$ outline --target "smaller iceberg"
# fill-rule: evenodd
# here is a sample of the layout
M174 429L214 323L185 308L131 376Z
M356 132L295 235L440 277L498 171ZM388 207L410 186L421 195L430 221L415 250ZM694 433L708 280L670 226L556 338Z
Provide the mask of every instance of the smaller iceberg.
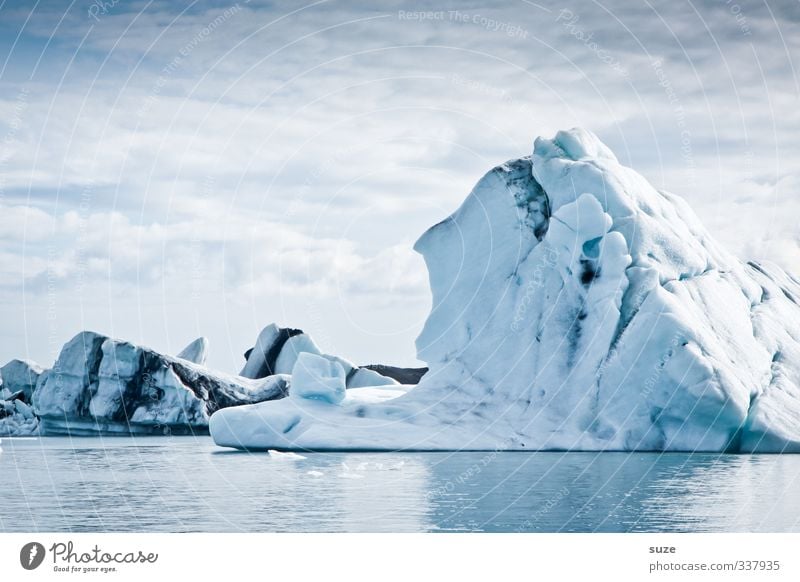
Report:
M0 436L30 436L38 434L39 430L39 421L28 402L26 401L22 392L17 392L12 394L4 388L0 388Z
M369 386L398 386L395 378L420 378L422 371L377 365L373 369L357 366L343 358L323 353L311 338L301 330L270 324L259 333L255 346L245 353L246 363L239 376L212 370L205 366L209 349L208 339L201 337L195 340L173 357L151 349L89 331L81 332L65 344L52 368L47 370L28 360L13 360L0 369L0 436L38 434L50 435L149 434L187 434L208 432L209 416L220 409L284 398L288 394L295 374L298 385L295 391L296 399L340 404L345 398L345 390Z
M294 399L302 399L317 400L334 404L339 404L344 400L346 391L346 375L343 367L337 362L312 353L305 352L299 354L292 372L292 387L289 396Z
M24 401L30 403L39 378L44 371L42 367L33 361L20 359L14 359L9 362L0 368L0 377L2 386L11 393L22 392L24 396Z
M0 436L29 436L39 434L39 421L30 404L32 396L39 378L43 372L43 368L34 362L27 360L14 359L0 369Z
M274 375L259 379L248 379L211 370L190 360L204 361L207 347L204 339L194 342L183 352L184 358L171 357L134 344L87 331L78 334L64 346L53 368L42 373L33 394L33 404L44 434L170 434L203 433L207 431L209 416L218 409L284 397L288 390L289 378L284 375Z
M384 385L398 385L395 376L402 378L416 378L415 384L424 372L417 369L408 369L382 365L375 365L360 367L341 357L323 353L310 336L301 330L292 328L282 328L273 323L265 327L258 336L255 346L245 353L246 363L240 374L242 377L256 379L263 378L275 374L294 374L299 357L303 354L310 354L340 365L345 375L345 383L347 388Z

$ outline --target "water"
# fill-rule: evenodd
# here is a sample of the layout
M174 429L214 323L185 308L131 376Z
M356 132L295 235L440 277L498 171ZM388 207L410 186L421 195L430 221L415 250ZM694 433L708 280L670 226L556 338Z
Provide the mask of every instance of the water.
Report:
M607 532L644 531L800 531L800 456L763 456L699 454L483 453L303 453L303 459L220 449L207 437L85 438L49 438L35 439L2 439L0 457L0 531L120 531L209 532L392 531Z

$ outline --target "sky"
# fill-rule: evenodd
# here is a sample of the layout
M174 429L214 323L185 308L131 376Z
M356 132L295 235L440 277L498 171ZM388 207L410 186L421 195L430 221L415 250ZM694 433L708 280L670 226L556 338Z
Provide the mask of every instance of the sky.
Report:
M87 328L173 354L202 334L210 339L210 366L238 372L260 329L271 322L306 329L324 350L363 363L416 364L414 341L431 306L427 272L412 243L430 226L454 211L480 177L498 163L531 154L534 137L579 125L591 130L655 185L684 196L719 242L744 259L770 260L800 274L800 61L800 4L797 0L552 2L517 0L494 2L168 2L123 0L0 2L0 361L27 357L49 367L65 341Z

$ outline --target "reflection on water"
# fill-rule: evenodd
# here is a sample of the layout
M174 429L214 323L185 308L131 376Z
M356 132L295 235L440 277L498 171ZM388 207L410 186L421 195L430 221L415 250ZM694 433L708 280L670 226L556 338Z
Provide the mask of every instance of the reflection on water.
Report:
M80 438L52 438L38 439L2 439L0 457L0 531L504 531L568 532L669 531L800 531L800 456L763 456L695 454L547 453L306 453L302 459L264 453L240 453L217 448L208 437Z

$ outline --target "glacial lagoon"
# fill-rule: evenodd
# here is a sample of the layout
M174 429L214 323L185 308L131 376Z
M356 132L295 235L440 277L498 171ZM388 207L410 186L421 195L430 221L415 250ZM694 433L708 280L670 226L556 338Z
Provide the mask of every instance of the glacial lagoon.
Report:
M800 532L800 455L733 455L666 453L455 453L304 453L300 455L232 451L215 446L210 437L3 438L0 443L0 531L85 532L419 532L730 532Z

